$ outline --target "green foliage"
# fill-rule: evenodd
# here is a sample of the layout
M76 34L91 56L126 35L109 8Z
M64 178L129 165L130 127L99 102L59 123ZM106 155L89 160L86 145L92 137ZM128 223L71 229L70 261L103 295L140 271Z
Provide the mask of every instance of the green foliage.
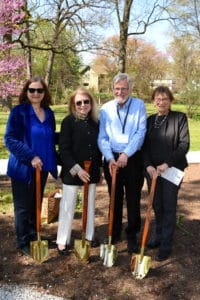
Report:
M199 140L200 132L200 108L198 108L198 114L196 114L194 118L189 118L190 138L191 142L190 151L199 151L200 149L200 138ZM0 117L1 121L0 126L0 158L7 158L8 156L8 152L5 147L3 138L5 131L6 124L8 117L9 112L4 112L0 110ZM55 114L56 122L56 131L59 132L61 123L64 118L68 113L68 105L66 104L64 105L56 105L52 106L52 108ZM187 107L185 104L181 103L175 103L171 106L173 110L181 111L187 113ZM152 103L145 103L147 110L147 116L156 112L154 107Z
M192 82L187 83L183 90L182 91L179 95L180 98L183 103L185 103L187 110L188 117L192 118L200 115L200 109L199 111L200 103L200 84L195 83L197 82L192 81Z
M4 158L8 157L8 152L4 145L4 139L5 129L9 113L9 112L0 111L0 120L1 118L0 127L0 158Z
M35 30L31 35L31 39L35 41L34 37L35 33L37 35L37 39L36 43L40 45L40 47L49 48L52 43L52 48L54 52L48 51L42 51L36 48L32 50L33 63L32 64L32 74L40 74L44 79L45 77L50 60L54 61L53 62L51 77L50 87L54 102L54 104L61 104L66 102L66 90L74 90L75 87L79 85L80 79L79 74L80 64L81 64L79 56L74 51L70 50L74 48L69 46L77 43L76 38L73 34L71 30L62 29L62 30L56 38L54 37L55 33L55 29L52 24L47 21L41 19L37 19L38 25ZM52 40L56 40L53 43Z
M94 97L99 105L100 105L112 99L113 98L113 94L111 93L106 93L100 92L102 93L93 93Z
M82 199L83 195L82 197L82 192L79 191L77 195L77 198L75 210L77 212L81 212L82 210Z
M13 202L12 193L10 192L10 188L9 190L1 189L0 190L0 212L3 213L7 213L13 211Z

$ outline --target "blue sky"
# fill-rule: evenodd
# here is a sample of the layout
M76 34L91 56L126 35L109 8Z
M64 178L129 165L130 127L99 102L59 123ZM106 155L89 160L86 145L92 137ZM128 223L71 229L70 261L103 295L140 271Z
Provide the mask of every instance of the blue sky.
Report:
M164 23L164 21L162 22L158 22L158 23L153 25L148 28L146 33L145 35L141 35L140 37L148 42L152 43L155 47L163 52L165 52L167 49L171 40L170 33L170 31L171 33L169 24L166 20Z
M170 36L170 27L168 22L166 21L162 21L164 22L159 22L152 25L148 28L146 33L142 35L134 36L143 39L150 43L151 43L159 50L165 53L169 44L171 39ZM85 64L89 64L91 62L92 58L91 54L85 53L82 56ZM119 33L115 30L108 29L108 32L104 35L107 36L111 36Z

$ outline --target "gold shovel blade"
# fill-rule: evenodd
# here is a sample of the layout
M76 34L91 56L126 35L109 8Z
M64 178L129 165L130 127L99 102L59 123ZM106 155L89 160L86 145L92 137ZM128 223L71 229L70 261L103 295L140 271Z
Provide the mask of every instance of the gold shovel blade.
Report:
M74 241L74 245L75 255L81 260L88 260L90 255L90 249L91 247L90 242L85 240L83 243L83 240L76 240Z
M140 257L142 256L140 254L132 257L131 262L131 269L133 276L135 276L136 279L142 279L146 276L149 271L151 264L151 257L147 256Z
M101 244L100 247L100 257L103 261L103 265L107 267L112 267L115 263L117 256L117 250L115 246L114 245L106 244Z
M30 244L30 253L32 257L35 261L40 262L40 263L48 259L48 241L46 240L42 240L44 241L38 240L40 241L31 241Z

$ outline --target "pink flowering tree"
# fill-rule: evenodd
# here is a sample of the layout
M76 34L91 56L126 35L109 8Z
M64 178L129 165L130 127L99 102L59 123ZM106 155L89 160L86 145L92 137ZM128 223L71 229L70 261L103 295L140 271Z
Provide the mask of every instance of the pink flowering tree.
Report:
M26 0L7 0L0 2L0 97L15 96L19 94L19 90L21 81L25 79L26 73L26 63L25 59L21 54L20 48L16 42L18 38L22 33L24 31L23 26L23 22L25 15L23 8Z

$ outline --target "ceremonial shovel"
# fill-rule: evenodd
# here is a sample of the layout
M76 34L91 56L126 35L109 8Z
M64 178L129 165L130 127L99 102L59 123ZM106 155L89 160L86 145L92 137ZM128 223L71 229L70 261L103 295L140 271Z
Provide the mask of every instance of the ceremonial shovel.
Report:
M117 255L117 251L115 246L111 244L112 238L113 225L114 213L115 197L116 181L117 167L116 165L112 165L112 177L111 194L110 198L109 215L108 234L108 244L101 244L100 247L100 257L103 261L103 265L108 267L112 267L114 265Z
M138 279L143 279L147 274L150 268L151 262L151 257L149 256L144 256L144 251L147 239L150 223L151 211L155 190L156 182L156 178L153 178L152 180L150 193L148 197L148 204L147 209L145 222L143 231L141 247L141 250L139 255L133 255L131 259L131 271L134 277L135 276L137 280Z
M42 241L40 236L41 224L41 172L39 168L36 168L36 225L37 237L37 241L31 241L30 244L30 251L32 258L38 262L42 262L46 260L48 257L48 242L49 241L45 240Z
M85 182L87 183L84 183L84 199L83 203L82 220L82 240L75 240L74 243L74 248L76 256L81 260L88 260L90 252L90 246L91 248L90 242L86 240L85 236L86 236L87 215L88 203L88 196L89 182ZM87 173L89 173L91 162L92 161L84 161L84 168Z

